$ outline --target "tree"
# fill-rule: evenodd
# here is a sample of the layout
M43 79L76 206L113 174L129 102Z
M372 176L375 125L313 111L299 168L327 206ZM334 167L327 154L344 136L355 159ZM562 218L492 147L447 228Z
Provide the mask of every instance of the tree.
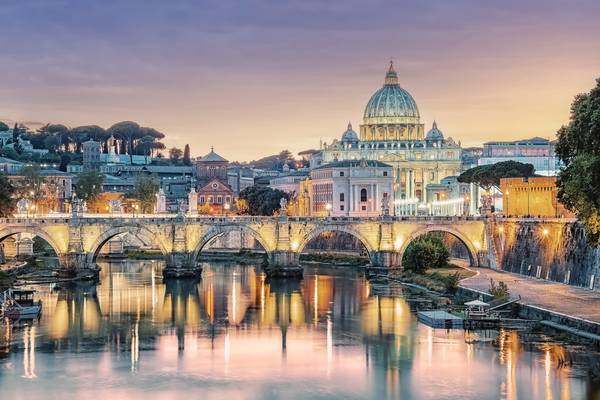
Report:
M9 130L10 129L9 126L5 123L0 121L0 132L4 132Z
M557 133L558 139L556 147L557 154L564 166L558 174L558 198L568 209L575 212L584 225L589 243L593 245L600 245L600 77L596 82L596 86L588 93L577 95L572 104L569 124L560 128Z
M10 216L14 211L16 204L16 199L14 198L15 190L13 186L4 174L0 174L0 217L4 218Z
M175 147L171 147L173 148L169 149L169 158L172 162L177 163L182 156L183 155L183 151L180 149Z
M418 273L423 273L429 268L441 268L447 265L449 257L449 252L439 237L433 234L425 234L417 238L409 244L403 255L402 263L405 268Z
M289 201L288 193L268 187L253 186L244 189L240 192L239 197L247 202L248 212L251 215L259 215L270 216L280 209L280 202L282 197Z
M17 142L19 135L20 131L16 122L13 128L12 135L12 137L13 143Z
M490 287L488 291L490 295L492 295L494 300L498 299L507 298L510 296L510 292L508 287L506 283L500 280L497 284L493 279L494 278L490 278Z
M138 200L140 204L140 211L143 213L152 213L156 199L155 196L159 189L159 185L157 181L153 176L141 174L136 179L133 192L128 197Z
M95 200L102 191L102 186L105 180L105 175L93 170L85 171L77 175L76 191L77 197L88 202Z
M141 128L137 123L130 121L123 121L113 125L108 129L108 133L113 135L113 136L121 141L121 154L128 153L130 156L130 160L133 164L133 146L134 140L139 139L144 136Z
M532 164L528 164L512 161L505 161L489 165L483 165L472 168L464 172L458 177L458 181L462 183L474 183L488 190L494 187L499 188L500 184L500 179L505 178L522 177L526 178L534 176L535 169Z
M190 148L189 144L186 144L184 148L183 159L183 163L186 165L190 165L191 163Z
M31 164L24 167L20 170L21 179L15 182L16 190L18 197L31 199L36 204L43 196L42 186L44 183L44 178L41 174L39 166L36 164Z

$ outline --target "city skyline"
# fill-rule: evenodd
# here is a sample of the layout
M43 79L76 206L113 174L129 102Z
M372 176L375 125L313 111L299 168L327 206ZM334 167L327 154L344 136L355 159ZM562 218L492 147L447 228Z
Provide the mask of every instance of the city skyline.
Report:
M358 2L322 5L310 2L282 5L266 2L238 3L105 3L101 4L59 1L1 6L3 61L0 71L3 78L0 120L25 123L35 128L38 123L97 124L105 127L122 120L132 120L165 132L167 147L190 144L194 157L206 154L211 147L230 160L248 161L286 149L296 153L340 137L349 121L358 129L368 98L381 86L390 58L394 60L400 84L414 96L427 130L435 119L440 129L465 147L495 140L513 140L534 137L554 138L557 129L568 122L569 108L574 96L592 87L600 69L600 52L593 52L600 28L594 19L600 9L594 2L536 1L496 5L469 1L395 4L380 1L366 7Z

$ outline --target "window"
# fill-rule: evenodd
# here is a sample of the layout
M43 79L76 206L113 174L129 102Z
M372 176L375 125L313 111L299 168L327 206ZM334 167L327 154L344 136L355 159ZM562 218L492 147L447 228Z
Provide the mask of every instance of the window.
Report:
M367 200L367 190L364 188L362 188L360 194L360 201L362 202L366 202Z
M217 204L222 204L222 196L217 196Z
M340 193L339 198L340 202L344 202L345 201L345 197L344 193Z
M344 176L344 171L340 171L339 176L342 177Z
M344 205L340 205L340 211L344 211Z
M386 177L388 176L388 171L383 171L383 176Z
M366 211L366 206L363 205L362 207L362 211Z

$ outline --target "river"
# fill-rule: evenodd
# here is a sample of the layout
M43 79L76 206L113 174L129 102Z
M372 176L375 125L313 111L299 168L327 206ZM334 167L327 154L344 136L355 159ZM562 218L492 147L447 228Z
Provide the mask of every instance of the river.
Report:
M2 322L0 334L0 399L183 399L190 398L223 399L532 399L591 399L600 396L598 385L591 384L586 364L561 365L561 360L572 358L566 348L554 343L523 341L523 334L516 331L487 331L469 334L461 330L435 330L418 322L410 304L418 297L397 288L391 291L371 284L359 272L346 268L307 268L303 281L270 282L253 266L214 262L204 264L203 278L198 282L182 281L162 282L162 261L127 261L101 264L100 284L83 284L68 287L55 284L36 286L44 305L40 321L18 325Z

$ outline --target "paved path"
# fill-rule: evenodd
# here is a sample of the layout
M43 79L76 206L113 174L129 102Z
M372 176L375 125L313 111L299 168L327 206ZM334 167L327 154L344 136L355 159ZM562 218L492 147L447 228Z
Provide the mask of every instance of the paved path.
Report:
M600 323L600 292L543 280L525 277L521 275L484 268L472 268L479 274L461 281L460 285L464 287L488 292L491 277L496 281L504 281L508 286L512 297L521 296L523 304L536 306L564 314Z

